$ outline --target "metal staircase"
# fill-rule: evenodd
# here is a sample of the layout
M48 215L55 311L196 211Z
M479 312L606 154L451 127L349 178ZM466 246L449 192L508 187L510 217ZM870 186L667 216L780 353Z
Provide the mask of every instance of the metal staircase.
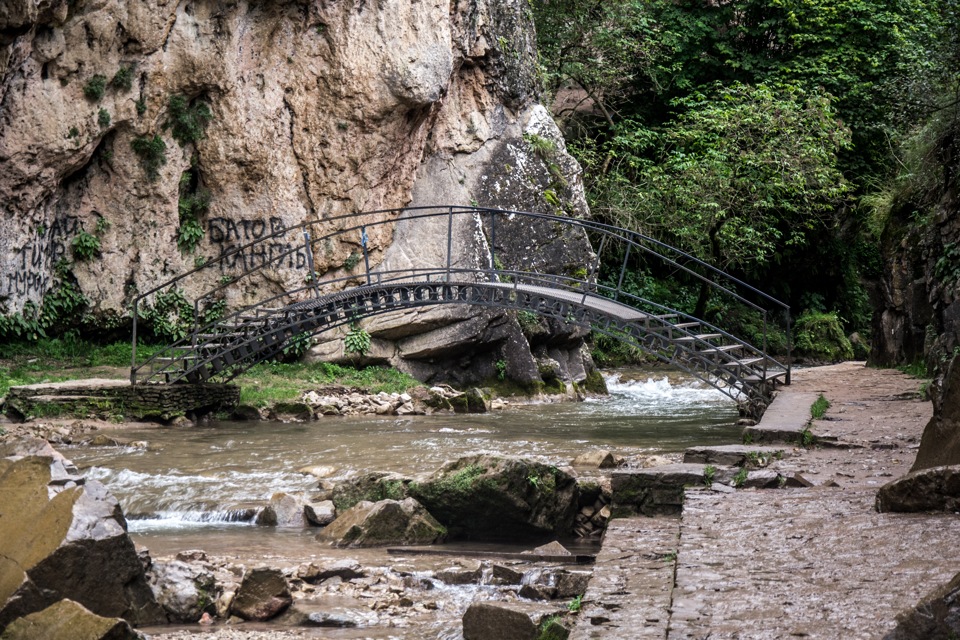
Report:
M677 250L640 235L598 223L559 216L464 207L445 207L359 214L339 220L348 227L311 240L309 224L276 233L303 235L302 249L307 253L310 275L303 286L257 302L217 320L193 327L187 336L138 366L135 359L131 371L132 384L227 381L258 363L275 357L295 341L376 315L412 308L449 304L473 305L528 312L585 327L628 343L711 384L738 402L745 413L756 414L768 403L773 388L790 382L790 367L765 353L768 314L783 313L789 332L789 311L786 305ZM623 282L630 265L631 252L645 257L654 256L763 317L763 345L758 347L708 322L624 292ZM446 217L450 231L459 217L468 215L483 233L489 247L488 263L479 267L463 267L454 252L449 231L446 254L437 266L403 270L371 269L366 240L368 230L382 224L416 224L432 218ZM556 225L586 235L600 248L585 277L501 268L496 253L496 225L515 224L518 219L537 225ZM363 254L363 273L320 279L313 277L313 253L323 241L359 233ZM271 263L225 278L194 301L194 319L206 301L222 298L226 289L263 270L289 259L290 252L279 254ZM624 256L618 284L596 282L602 251L617 243ZM213 261L138 298L133 305L138 310L160 291L181 291L185 280L217 265ZM740 288L770 304L772 311L751 301L733 289ZM258 241L236 249L244 251Z

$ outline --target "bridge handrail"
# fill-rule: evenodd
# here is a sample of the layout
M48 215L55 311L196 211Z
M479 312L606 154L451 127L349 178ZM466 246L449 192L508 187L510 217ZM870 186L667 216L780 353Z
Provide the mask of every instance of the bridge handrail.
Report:
M622 290L623 275L629 259L629 247L635 247L658 258L763 314L764 330L766 335L767 310L734 291L678 261L687 260L716 276L763 298L786 312L788 361L791 348L789 305L695 257L690 254L643 234L595 221L531 212L513 211L471 206L446 205L397 208L343 215L320 220L308 220L293 226L275 230L269 234L241 245L137 296L133 302L133 345L131 381L135 383L137 328L141 301L162 290L169 290L185 279L243 253L254 246L322 225L330 225L342 221L374 217L373 221L356 223L307 241L311 249L317 242L359 231L362 235L367 228L413 220L449 216L452 222L453 215L491 216L491 235L495 234L496 216L515 216L559 222L585 230L602 233L628 243L619 283L616 288L604 286L617 299L621 294L637 300L644 300ZM277 265L300 250L301 246L293 244L289 250L272 256L270 260L237 275L200 294L195 301L195 319L200 300L208 299L242 279ZM506 272L492 269L496 250L494 236L489 245L491 271ZM358 279L355 274L325 281L324 285ZM367 282L376 271L370 271L366 245L363 243ZM448 230L447 273L451 270L451 244ZM646 242L674 254L676 258L666 256L649 247ZM310 259L311 277L316 278ZM385 219L376 219L386 215L395 216ZM571 279L586 284L590 281ZM671 308L671 313L682 313ZM312 259L312 251L307 255Z

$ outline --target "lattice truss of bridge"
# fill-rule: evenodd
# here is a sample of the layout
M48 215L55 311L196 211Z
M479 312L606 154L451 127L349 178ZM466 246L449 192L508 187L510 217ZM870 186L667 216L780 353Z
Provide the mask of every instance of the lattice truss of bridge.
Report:
M775 324L786 331L785 362L789 364L790 314L785 304L679 250L629 230L571 217L473 207L445 206L369 212L305 223L288 229L276 224L259 238L230 250L138 297L134 302L132 383L226 382L259 362L271 359L307 337L377 315L414 308L449 304L472 305L534 313L610 336L699 378L733 398L747 415L767 404L774 387L790 382L790 367L768 354L768 339ZM643 273L667 271L684 279L733 314L747 314L758 323L754 344L714 324L627 291L642 268ZM546 230L556 238L590 242L589 262L557 274L526 261L504 267L502 247L507 236L535 229ZM166 298L184 300L184 291L193 294L192 324L183 337L140 363L136 355L138 318ZM386 237L403 231L412 238L419 227L435 238L445 228L446 246L431 246L418 260L435 264L391 268L387 262L372 266L371 236ZM314 269L314 256L340 242L356 248L343 265L322 275ZM257 277L274 280L291 272L304 274L296 286L249 301ZM455 226L460 230L464 223L474 228L486 255L464 256L453 240ZM223 314L232 292L244 291L246 305Z

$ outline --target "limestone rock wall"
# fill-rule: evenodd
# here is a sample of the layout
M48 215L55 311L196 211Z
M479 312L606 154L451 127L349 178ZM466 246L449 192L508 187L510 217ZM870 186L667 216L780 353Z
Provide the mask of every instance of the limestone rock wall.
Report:
M96 327L125 325L133 297L211 258L277 230L306 221L413 204L476 204L586 214L578 167L566 153L555 125L539 102L534 32L528 5L522 0L429 0L425 2L371 2L367 0L7 0L0 9L0 314L33 317L47 296L69 289L85 296L85 320ZM492 345L522 338L515 320L499 313L441 312L418 325L433 329L466 322L476 325L473 339ZM227 303L233 307L302 284L308 259L302 247L282 266L245 287L228 290ZM418 252L430 236L394 237L388 225L370 237L371 261L422 259ZM344 239L313 255L318 272L338 269L358 247ZM465 260L477 259L485 250L482 231L459 229ZM193 287L199 288L263 259L263 254L243 255ZM388 327L379 333L398 361L405 354ZM590 253L585 238L576 238L577 254ZM579 338L569 337L570 350L579 351Z

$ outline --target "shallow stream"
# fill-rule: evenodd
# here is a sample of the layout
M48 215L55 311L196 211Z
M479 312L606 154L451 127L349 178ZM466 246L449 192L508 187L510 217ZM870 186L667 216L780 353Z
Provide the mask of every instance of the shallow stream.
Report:
M149 536L207 530L220 531L236 517L236 509L264 505L274 492L305 493L317 486L315 477L298 472L303 466L330 466L332 482L359 472L386 471L414 475L433 472L446 461L481 452L534 457L553 464L566 465L584 450L607 448L631 462L656 453L677 452L690 445L735 442L738 438L736 407L727 397L713 389L675 374L622 372L607 378L611 396L573 403L514 405L500 412L466 415L332 417L306 423L212 421L192 428L120 429L115 436L148 443L149 447L78 447L67 455L91 477L102 481L119 498L133 533Z

